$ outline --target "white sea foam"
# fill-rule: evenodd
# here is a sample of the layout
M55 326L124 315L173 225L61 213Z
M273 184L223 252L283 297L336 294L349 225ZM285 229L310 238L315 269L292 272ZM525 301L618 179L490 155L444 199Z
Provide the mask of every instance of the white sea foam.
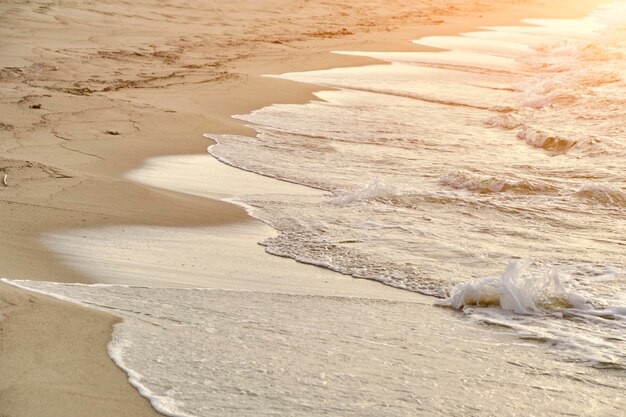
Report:
M567 290L561 281L556 270L552 270L543 277L525 275L530 265L530 261L512 261L508 266L505 272L498 278L488 278L458 285L452 289L451 296L440 303L458 309L468 306L498 306L505 310L524 315L536 313L555 308L568 308L573 307L585 310L592 309L590 301L583 296Z
M595 357L594 363L618 363L624 359L614 354L617 343L607 339L596 346L596 338L612 326L600 316L611 315L623 308L626 280L618 274L600 279L597 271L611 268L624 269L624 190L619 179L626 177L625 126L623 122L626 71L626 34L619 19L604 19L622 9L607 5L588 18L576 20L528 20L525 27L492 27L458 36L427 37L421 43L446 48L447 52L348 53L386 60L391 64L286 74L280 77L335 88L315 94L317 99L303 105L274 105L238 117L258 132L256 137L228 136L210 150L212 154L236 166L273 177L328 190L333 197L315 201L296 198L288 202L262 198L248 200L257 215L280 232L262 243L268 252L402 288L440 296L456 284L465 285L459 294L499 306L482 310L504 313L497 321L518 323L518 315L499 307L513 302L515 312L528 311L523 334L533 334L531 318L542 317L538 329L553 335L545 338L565 347L568 335L575 342L576 358ZM534 266L521 278L476 280L480 277L500 275L502 264L513 257L538 259L538 265L556 265L561 275L548 286L550 274ZM555 320L550 331L552 314L575 315L577 322ZM582 294L595 308L584 310L575 294ZM482 308L465 306L468 312Z
M510 262L505 272L499 278L484 278L457 285L452 289L449 297L438 302L439 305L460 309L482 322L508 327L519 331L523 338L547 343L562 348L572 360L578 360L600 368L626 369L624 353L619 344L626 341L623 337L626 326L626 308L618 306L594 305L593 301L584 293L568 287L576 282L555 268L540 268L530 273L529 268L532 263L527 260ZM571 323L578 323L573 331ZM570 284L562 282L567 277Z
M332 200L335 204L344 205L371 200L397 196L402 194L402 191L397 187L386 183L384 179L380 178L375 178L363 187L355 190L339 190L334 193Z

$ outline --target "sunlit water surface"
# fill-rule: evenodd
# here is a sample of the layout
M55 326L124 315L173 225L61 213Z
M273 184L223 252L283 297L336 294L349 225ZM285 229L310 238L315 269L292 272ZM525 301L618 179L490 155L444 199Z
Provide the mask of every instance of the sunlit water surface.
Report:
M491 27L458 36L425 37L415 43L445 49L439 52L370 53L340 52L377 58L389 63L371 66L285 74L279 77L334 88L317 93L318 99L304 105L273 105L236 118L246 121L258 132L257 137L206 135L219 143L208 151L221 160L244 169L329 191L333 196L279 201L243 198L257 216L282 232L279 236L263 242L268 252L327 267L346 274L442 297L445 305L461 309L474 319L517 329L523 337L559 346L563 359L579 361L598 367L624 368L626 361L626 3L614 3L600 7L584 20L526 20L523 27Z

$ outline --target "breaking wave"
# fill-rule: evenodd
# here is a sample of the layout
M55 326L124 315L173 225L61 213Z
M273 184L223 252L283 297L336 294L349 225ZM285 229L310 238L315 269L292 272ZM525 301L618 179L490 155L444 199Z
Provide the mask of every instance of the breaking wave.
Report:
M576 192L576 196L587 201L613 207L626 208L626 192L617 186L610 184L589 183L584 185Z
M565 152L576 145L579 141L565 138L553 133L543 131L529 127L525 127L516 134L518 138L525 141L528 145L548 151L559 152Z
M529 272L532 262L528 260L518 260L510 262L504 273L499 277L481 279L459 284L453 288L449 297L436 303L441 306L462 310L476 320L485 324L501 326L516 330L522 339L544 343L560 348L571 360L584 362L595 368L625 370L626 356L619 343L626 341L623 337L626 331L626 307L597 304L581 291L578 291L563 283L563 274L556 268L540 268L539 271Z
M498 306L505 310L520 314L527 315L557 308L568 308L591 309L590 301L583 296L567 290L562 283L556 270L551 270L545 277L529 276L525 275L532 262L526 261L512 261L508 266L505 272L498 278L488 278L457 285L451 292L451 296L439 303L456 309L460 309L466 306L479 306L483 307Z
M439 178L439 183L457 189L463 189L479 193L493 193L508 192L529 194L530 193L543 193L554 192L557 188L546 183L538 182L534 182L527 180L518 180L504 179L493 176L483 175L473 173L466 171L454 171Z

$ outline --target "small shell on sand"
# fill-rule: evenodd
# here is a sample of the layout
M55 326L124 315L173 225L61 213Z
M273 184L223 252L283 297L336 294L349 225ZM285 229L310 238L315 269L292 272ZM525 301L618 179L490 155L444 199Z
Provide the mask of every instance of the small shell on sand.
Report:
M8 182L7 181L8 176L6 173L3 177L3 182L4 186L8 186Z

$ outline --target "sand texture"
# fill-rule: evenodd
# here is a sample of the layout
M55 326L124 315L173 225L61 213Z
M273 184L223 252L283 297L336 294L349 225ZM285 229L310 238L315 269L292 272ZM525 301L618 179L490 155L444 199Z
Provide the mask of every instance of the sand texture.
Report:
M127 375L121 370L113 366L103 347L109 341L112 325L119 320L109 315L3 286L0 292L0 307L5 318L0 323L0 367L2 374L0 381L0 416L81 416L94 415L115 417L120 415L145 416L161 415L150 408L148 401L141 398L127 382Z

